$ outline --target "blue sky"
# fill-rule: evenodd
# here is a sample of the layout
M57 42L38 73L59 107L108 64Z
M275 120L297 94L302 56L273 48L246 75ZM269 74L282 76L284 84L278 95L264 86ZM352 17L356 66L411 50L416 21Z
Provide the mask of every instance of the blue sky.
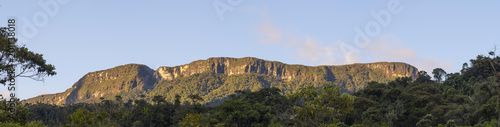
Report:
M58 73L56 76L46 78L45 82L38 82L27 79L18 79L17 94L22 100L42 94L62 92L73 85L77 80L87 73L130 63L145 64L155 70L160 66L175 66L210 57L253 57L293 64L301 64L313 66L322 65L336 65L384 61L405 62L427 71L440 67L449 72L459 72L462 64L480 54L484 54L493 49L494 45L500 43L500 14L499 1L460 1L402 0L358 1L327 1L315 2L305 1L223 0L188 1L157 1L153 2L116 0L103 1L93 0L80 1L72 0L20 0L16 1L0 0L0 25L5 26L8 18L16 17L19 42L35 52L43 54L48 63L55 65ZM360 34L357 29L368 36L369 41L354 42ZM53 3L47 9L43 3ZM0 88L4 93L6 88ZM216 7L223 11L218 12Z

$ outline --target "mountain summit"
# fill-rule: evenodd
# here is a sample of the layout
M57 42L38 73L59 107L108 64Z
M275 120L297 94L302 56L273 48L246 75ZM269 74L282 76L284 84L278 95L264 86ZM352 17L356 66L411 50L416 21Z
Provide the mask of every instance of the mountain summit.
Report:
M418 69L406 63L394 62L383 62L334 66L315 66L291 65L275 61L268 61L252 57L238 58L218 57L195 61L188 64L172 67L160 67L155 71L145 65L135 64L129 64L115 67L110 69L93 72L88 73L75 83L72 87L61 93L42 95L32 98L23 101L26 103L37 103L37 102L60 105L66 105L81 102L98 102L102 99L115 100L115 96L119 95L124 100L131 100L139 98L141 95L145 95L145 99L149 100L158 95L165 97L166 101L173 101L176 94L180 95L183 101L187 101L189 95L196 94L202 97L205 103L209 103L214 104L219 103L237 90L242 90L255 91L261 88L274 87L280 88L284 92L289 92L294 91L303 86L312 85L319 88L323 83L333 83L342 88L343 92L353 92L364 88L368 82L372 81L383 82L387 82L399 77L410 77L414 80L417 75Z

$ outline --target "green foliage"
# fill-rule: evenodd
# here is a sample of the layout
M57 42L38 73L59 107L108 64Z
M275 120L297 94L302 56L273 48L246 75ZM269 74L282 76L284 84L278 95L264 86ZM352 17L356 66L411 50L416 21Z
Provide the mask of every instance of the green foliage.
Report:
M201 116L197 113L193 114L187 114L185 118L184 118L179 122L179 126L184 127L208 127L211 125L203 119L202 120Z
M0 126L3 127L48 127L48 126L43 124L43 122L39 121L33 121L29 122L24 125L20 124L22 123L10 122L0 122Z
M334 124L338 122L338 117L347 113L350 113L353 109L353 103L356 98L348 94L341 94L340 89L335 87L333 84L324 84L322 88L316 89L312 86L302 88L297 92L287 96L291 99L296 101L300 104L294 106L296 117L300 120L302 125L309 126L318 126L321 124Z
M498 79L491 70L495 70L500 63L500 59L495 56L495 58L480 56L476 59L471 60L473 66L465 66L461 73L453 73L445 74L444 81L440 81L434 82L430 80L430 76L424 71L419 71L419 77L414 81L408 80L404 78L399 78L393 81L386 83L382 83L370 82L365 89L353 93L356 97L354 104L355 109L341 120L348 125L355 126L382 126L384 123L389 126L474 126L498 126L498 99L499 95L498 84ZM435 75L439 73L444 74L436 68ZM434 77L439 80L440 76Z
M192 94L187 97L189 98L192 100L192 104L196 104L198 100L199 101L203 101L203 98L198 95L194 95Z
M0 29L0 83L4 86L8 85L8 90L12 92L16 90L16 85L13 81L18 77L27 77L35 80L42 81L45 77L50 76L56 75L55 68L52 64L47 64L45 59L43 58L43 54L35 53L29 50L24 46L20 46L16 44L18 38L8 38L7 33L4 29ZM0 126L42 126L39 121L28 122L28 118L29 114L29 109L22 105L18 98L16 98L14 93L10 93L10 95L4 95L0 94ZM9 100L5 99L10 96Z
M165 99L165 97L161 96L154 96L152 100L154 102L156 103L154 104L162 104L160 103L166 102Z
M430 114L425 115L418 123L417 121L416 127L431 127L432 121L432 115Z
M106 123L107 125L106 119L108 115L104 112L91 112L86 109L79 109L71 115L68 116L68 118L69 126L88 127L97 127L97 126L101 127L107 126Z
M28 119L29 109L23 106L17 97L13 99L9 99L9 101L8 101L4 99L0 99L0 122L8 122L19 123L23 125L27 123L28 121Z
M426 71L419 71L418 73L418 77L415 82L417 84L425 83L429 83L431 82L431 78L427 73Z
M37 120L33 121L29 121L29 116L30 112L29 111L30 109L23 105L21 103L17 97L14 102L9 102L6 100L2 99L0 103L0 126L3 127L45 127L47 126L43 124L43 122ZM15 104L15 105L12 110L10 106L11 104ZM14 113L14 115L10 114ZM15 112L11 112L12 111L13 111Z
M447 73L441 68L435 68L432 73L434 75L433 77L435 78L437 83L441 83L444 78L445 77Z
M208 112L214 115L214 119L211 121L219 121L221 122L211 124L213 125L236 126L258 126L277 125L272 123L279 122L277 121L272 121L276 116L288 110L289 107L291 107L291 103L286 97L281 94L279 89L275 88L264 88L260 90L255 92L243 91L237 91L238 96L234 96L229 100L227 100L223 103L219 105L215 106L215 110Z
M28 77L37 80L41 81L44 77L56 75L55 66L46 63L46 61L43 57L43 54L35 53L29 50L24 46L19 46L16 44L17 40L16 38L14 42L9 39L7 37L6 31L0 30L0 73L1 73L0 78L0 84L6 84L6 82L12 78L21 77ZM20 69L16 71L21 73L14 74L16 75L10 78L7 74L7 70Z
M476 127L497 127L498 123L498 121L496 120L492 120L490 121L484 121L483 123L479 123L473 126Z

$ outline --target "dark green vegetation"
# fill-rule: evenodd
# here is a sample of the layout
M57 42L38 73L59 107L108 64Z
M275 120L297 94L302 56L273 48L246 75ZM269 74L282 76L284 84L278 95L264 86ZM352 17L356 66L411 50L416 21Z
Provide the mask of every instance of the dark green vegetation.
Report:
M326 83L317 88L313 85L300 87L293 92L285 93L283 89L275 88L262 88L255 91L248 89L236 90L218 105L208 106L203 104L204 97L194 94L183 97L179 95L173 97L174 101L168 101L165 96L159 95L148 98L144 95L134 100L125 100L120 95L110 99L103 98L95 103L75 103L63 107L51 104L37 103L18 107L24 116L14 119L1 121L0 125L9 124L13 126L40 126L44 125L55 126L344 126L361 127L365 126L414 127L423 127L434 126L443 127L466 126L488 126L495 127L498 123L498 80L495 76L496 68L500 67L500 56L479 56L471 61L470 66L464 66L460 73L447 73L439 68L434 69L433 76L428 75L426 71L419 71L417 80L407 77L397 78L387 83L369 82L366 88L350 94L342 93L338 85L331 83ZM223 75L201 73L204 77L222 80ZM243 77L258 77L263 75L242 74ZM431 77L437 77L433 81ZM250 80L244 83L251 83Z
M108 99L112 99L116 96L121 96L123 100L132 100L139 99L141 95L145 95L145 99L149 102L156 96L164 96L167 102L173 102L176 94L186 99L189 95L199 95L202 99L199 103L213 105L221 103L237 90L252 91L256 91L262 88L267 88L276 87L286 93L295 91L302 87L309 86L319 87L324 83L332 83L340 87L342 92L352 92L357 91L365 87L369 81L386 82L393 80L399 77L411 77L415 78L417 74L417 69L410 65L403 63L393 63L385 62L365 64L359 64L336 66L321 66L313 67L298 65L289 65L273 61L267 61L255 58L246 57L248 58L212 58L204 60L195 61L189 64L175 67L161 67L155 71L144 65L136 64L129 64L116 67L111 69L88 73L75 83L72 87L61 93L43 95L25 100L25 103L35 103L39 102L49 104L55 104L61 106L76 103L93 103L100 102L101 98Z

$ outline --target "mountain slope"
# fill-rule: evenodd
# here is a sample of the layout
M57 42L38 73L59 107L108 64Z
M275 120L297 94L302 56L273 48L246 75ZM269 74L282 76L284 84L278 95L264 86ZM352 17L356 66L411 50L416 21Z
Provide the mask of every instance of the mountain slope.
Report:
M34 103L38 102L45 103L60 105L64 105L71 104L77 102L94 102L98 100L102 97L108 98L112 98L117 95L121 93L140 93L148 89L152 89L156 80L153 76L154 71L148 67L144 65L136 64L128 64L126 65L118 66L110 69L88 73L85 75L70 88L63 93L51 94L43 95L32 98L26 100L27 103ZM132 99L132 96L127 96L124 98L128 98Z
M210 58L206 60L199 60L184 65L172 67L161 67L154 71L145 65L131 64L125 65L106 70L89 73L83 77L71 88L62 93L43 95L26 100L25 103L33 103L38 102L62 105L78 102L97 102L102 96L106 99L113 99L115 95L120 95L125 100L138 98L142 94L146 95L146 100L150 100L153 96L158 95L165 96L167 101L173 101L175 94L180 94L184 101L191 94L197 94L203 97L206 103L217 103L234 93L235 90L249 90L253 91L267 87L276 87L281 89L285 92L290 92L296 90L301 87L311 85L318 87L323 83L331 82L336 84L343 89L344 92L353 92L364 88L368 81L387 82L398 77L410 77L415 79L418 71L416 68L408 64L395 62L384 62L364 64L358 64L335 66L318 66L290 65L275 61L268 61L260 59L248 57L244 58L233 58L221 57L219 58Z

